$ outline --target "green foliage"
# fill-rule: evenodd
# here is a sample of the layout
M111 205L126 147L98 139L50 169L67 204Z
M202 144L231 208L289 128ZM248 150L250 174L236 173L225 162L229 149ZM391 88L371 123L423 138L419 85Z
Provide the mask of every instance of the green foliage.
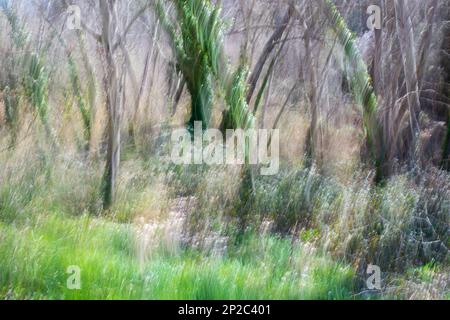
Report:
M19 73L18 71L20 63L19 58L15 53L4 57L2 63L2 71L0 75L0 91L2 91L3 97L3 101L5 108L5 119L11 130L13 137L12 141L14 144L19 115L20 95ZM11 29L10 36L13 41L13 45L16 50L23 48L25 43L27 40L27 36L15 12L8 1L4 0L0 2L0 12L3 12L9 22Z
M348 27L344 19L334 4L331 0L325 0L326 4L324 7L325 13L334 32L340 44L344 50L344 54L345 62L349 69L348 71L352 90L357 103L363 108L363 121L366 140L370 155L374 162L377 168L377 175L381 176L380 167L383 159L382 148L379 146L381 138L379 134L380 130L377 118L377 99L372 85L372 81L368 73L366 64L362 58L356 45L355 36Z
M148 150L143 151L144 162L134 149L127 151L119 175L116 202L107 212L103 211L100 191L102 163L71 152L72 147L47 153L38 136L31 134L13 149L0 154L0 298L17 299L351 299L362 289L355 284L370 263L380 265L384 274L407 271L398 278L405 281L417 280L449 297L447 276L444 284L436 284L437 275L448 274L450 238L450 180L447 172L417 171L390 178L382 185L373 186L366 171L339 180L317 173L315 169L283 164L279 174L272 176L253 176L253 167L175 165L160 155L155 159ZM223 52L223 23L219 17L220 9L209 0L170 0L176 15L171 17L162 1L157 4L159 14L173 46L178 69L186 80L192 101L190 124L202 120L204 129L209 125L216 95L225 101L222 129L250 129L255 127L255 118L246 101L248 67L242 64L236 69L229 66ZM0 76L0 89L4 101L6 122L13 128L18 121L20 107L30 106L49 131L49 76L43 52L28 53L28 35L8 1L0 0L0 7L11 27L11 43L21 54L6 53ZM377 102L366 67L355 45L355 39L331 0L325 0L327 14L336 35L345 52L344 58L354 96L362 108L367 145L377 166L383 161L377 118ZM94 107L95 79L92 75L89 87L84 87L74 59L69 55L67 72L88 140L91 130L91 113ZM67 289L67 267L72 265L81 267L82 290ZM256 99L256 113L276 60L273 56ZM171 127L165 124L155 145L161 145L161 154L167 155L164 135L170 136ZM147 226L169 226L153 234ZM394 284L389 277L384 283Z
M229 75L228 67L223 54L223 25L219 16L220 7L212 5L208 0L173 0L176 9L178 28L169 22L162 3L158 2L157 11L172 41L177 61L177 66L185 78L191 97L191 118L189 122L189 130L193 130L195 121L202 121L203 129L208 127L211 116L214 90L213 85L213 78L219 83L219 90L225 91L225 98L228 108L223 114L222 129L249 129L254 127L255 120L246 102L247 84L246 85L247 69L241 65L233 75ZM251 168L247 166L243 170L244 178L241 188L241 201L247 208L247 203L251 203L252 195L251 183L252 175ZM246 158L248 158L248 147L246 147Z
M431 261L446 263L449 257L449 196L449 180L444 174L421 172L423 179L419 184L415 184L413 176L400 176L389 180L385 186L371 186L367 181L355 179L352 185L342 185L332 178L322 176L314 170L302 167L282 168L276 176L255 176L251 201L243 201L241 183L235 182L237 178L231 172L225 174L213 169L203 175L204 182L196 182L197 190L190 194L200 201L194 211L198 215L191 223L197 225L218 219L239 225L244 218L245 225L243 229L258 226L263 222L269 222L269 230L278 234L296 234L303 239L311 238L325 247L327 251L358 265L362 269L370 263L377 264L386 271L401 271L409 266L425 264ZM312 235L305 234L306 230L311 230Z
M261 177L256 180L255 203L252 209L255 216L259 216L264 219L271 219L274 223L273 229L278 232L286 233L297 226L301 226L304 228L315 226L320 212L324 206L332 209L341 191L340 187L331 179L326 178L309 169L300 169L284 170L276 177Z
M43 184L42 182L45 178L42 173L46 171L46 166L43 159L37 159L34 163L29 162L27 167L9 174L9 176L2 176L0 186L0 221L8 223L16 222L17 223L26 219L27 209L32 202L35 196L43 190Z
M75 96L77 103L82 119L84 127L84 133L87 141L89 141L91 136L91 112L89 104L84 97L82 90L77 68L76 64L72 56L69 56L68 60L69 74L72 86L72 90Z
M16 48L20 49L24 48L28 41L29 36L20 20L15 11L12 7L8 0L0 0L0 9L5 15L10 25L11 29L11 37Z
M222 50L223 41L222 34L222 24L219 17L220 8L213 6L208 0L172 0L176 10L176 20L172 22L167 15L164 7L160 1L157 5L157 11L163 25L167 31L174 49L177 62L177 68L181 73L186 81L187 87L191 95L191 117L189 121L189 127L193 131L194 122L201 121L204 129L208 127L210 121L214 96L213 79L219 77L223 63Z
M250 110L246 101L247 85L247 80L248 69L242 66L237 69L234 75L232 75L230 83L227 86L226 101L229 108L224 115L222 126L223 129L249 129L253 128L255 124L255 120L254 116Z
M27 66L27 72L24 76L24 84L25 94L31 104L35 107L42 122L48 130L48 75L42 57L36 54L30 54L25 61L25 63Z
M218 83L218 91L225 91L225 98L228 108L224 115L222 126L225 129L234 129L238 128L247 129L254 126L254 117L249 109L245 99L247 91L246 77L248 72L246 67L240 66L234 74L228 75L228 67L223 52L223 24L219 16L220 8L211 4L208 0L173 0L176 9L177 17L176 23L169 20L160 1L157 6L157 11L168 33L174 48L177 61L177 67L181 72L186 81L188 89L191 95L191 118L188 125L192 129L195 121L202 121L203 128L207 128L210 120L213 102L214 90L214 82Z
M19 104L20 100L18 95L12 90L11 90L9 86L6 86L3 91L5 108L5 114L6 122L12 127L14 132L17 123L19 110Z
M93 219L86 216L76 219L53 213L34 220L27 226L21 227L0 223L0 258L3 262L0 266L0 296L16 299L290 299L350 299L353 288L353 274L350 268L333 262L327 258L308 253L299 245L292 246L290 241L272 237L263 237L249 233L241 246L230 248L225 256L206 255L194 250L186 250L176 254L168 254L163 248L157 249L150 260L142 266L137 259L133 231L130 226L110 223L101 219ZM67 268L72 265L79 266L81 271L81 290L69 290L66 285L68 277ZM292 250L295 256L290 258Z
M13 76L9 78L9 89L6 90L5 101L6 112L8 120L12 123L17 121L18 115L18 98L17 93L22 91L28 101L36 110L48 134L50 134L50 128L48 122L48 76L42 56L37 53L23 53L16 56L12 57L12 61L13 65L11 67L15 69L16 78L20 78L20 81ZM24 50L25 46L29 44L29 34L21 24L16 13L7 0L0 1L0 9L4 12L11 29L11 37L16 50ZM9 90L13 90L15 91L15 95L9 95ZM22 87L19 91L20 84Z

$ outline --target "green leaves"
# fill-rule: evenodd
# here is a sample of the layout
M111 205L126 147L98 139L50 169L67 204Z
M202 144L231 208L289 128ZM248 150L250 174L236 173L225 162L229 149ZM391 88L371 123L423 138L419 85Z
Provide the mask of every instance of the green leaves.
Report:
M247 85L247 80L248 69L244 66L240 66L232 76L230 83L227 86L226 102L229 108L224 115L223 123L222 125L223 129L249 129L254 127L255 123L255 118L253 114L250 110L246 101Z
M84 127L85 133L86 141L89 141L91 134L91 108L92 108L86 100L83 94L83 89L82 91L80 79L78 73L76 64L72 56L69 56L68 60L69 74L72 86L72 89L76 99L78 107L80 111Z
M25 60L27 71L24 76L23 82L26 96L29 101L36 109L42 122L47 126L48 118L47 119L48 103L48 77L42 58L36 54L32 53L34 54L29 55Z
M49 131L47 114L48 104L48 76L42 56L37 53L30 53L26 52L13 57L14 67L20 68L17 73L19 80L16 82L21 82L21 86L25 97L32 106L35 107L42 122ZM11 39L17 50L24 51L29 41L29 34L20 23L17 15L10 5L8 1L4 0L0 2L0 9L5 15L11 28ZM12 120L17 121L18 113L18 98L17 94L19 83L12 83L16 91L12 97L7 89L6 102L7 114L13 116Z
M207 0L172 0L176 10L176 21L171 21L162 3L158 2L156 10L170 38L177 61L177 67L181 72L186 81L188 89L191 95L191 117L188 125L192 129L195 121L202 121L204 129L208 127L213 106L213 99L215 91L222 91L226 93L225 99L229 108L224 115L223 125L224 129L249 128L254 126L254 118L245 100L247 89L246 81L247 73L247 67L241 66L234 74L229 74L225 56L223 52L223 33L224 25L220 18L220 8L213 5Z
M5 115L6 121L13 129L14 131L18 116L19 100L20 100L18 95L8 86L6 86L3 91L5 110Z

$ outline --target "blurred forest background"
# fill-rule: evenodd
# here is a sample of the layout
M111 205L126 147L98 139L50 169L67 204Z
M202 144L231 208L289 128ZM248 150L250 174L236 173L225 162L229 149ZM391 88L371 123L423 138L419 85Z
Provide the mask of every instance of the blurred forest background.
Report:
M450 4L449 0L99 0L0 0L0 298L11 299L450 299ZM280 172L273 176L259 176L253 166L174 165L171 161L171 132L176 128L193 128L194 121L202 121L204 129L280 129ZM367 286L369 264L381 267L381 284L375 288ZM72 267L79 267L81 283L75 290L66 284ZM380 28L368 29L368 19L376 23L376 13L366 11L373 5L380 7Z

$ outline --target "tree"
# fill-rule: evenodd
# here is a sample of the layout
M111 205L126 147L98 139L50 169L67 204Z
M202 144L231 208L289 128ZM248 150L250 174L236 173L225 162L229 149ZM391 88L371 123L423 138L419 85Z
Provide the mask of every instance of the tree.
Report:
M125 95L125 87L126 75L131 67L129 61L128 53L126 47L126 39L129 32L136 21L147 9L150 5L147 1L131 15L129 11L129 4L115 0L106 0L98 2L98 14L100 22L100 32L94 30L84 23L82 23L82 27L93 37L102 48L103 64L103 85L105 94L108 119L107 128L107 149L106 162L102 184L103 205L104 209L108 209L114 203L117 179L119 170L121 146L121 129L124 109ZM118 12L123 12L124 17L119 17ZM69 5L66 0L66 5Z
M162 3L158 1L157 10L163 25L169 36L177 63L177 68L182 74L191 97L191 116L187 126L192 132L196 121L202 122L202 126L205 130L209 125L214 94L214 79L218 78L223 67L222 36L222 23L219 17L220 9L204 0L173 0L171 3L175 6L175 20L171 20L166 13L166 9Z
M273 33L267 41L253 70L250 76L249 83L249 87L247 95L247 103L249 104L255 91L256 87L264 66L267 60L286 30L292 17L294 14L294 2L290 0L289 6L282 20L277 25Z
M377 100L368 71L366 64L362 58L356 45L354 36L347 26L345 21L334 4L329 0L325 0L324 13L329 20L329 24L336 35L337 39L344 51L344 57L351 69L350 70L351 87L357 102L362 108L365 140L369 156L376 169L376 180L381 181L383 177L383 173L381 169L381 162L384 158L384 151L380 143L381 139L380 132L380 128L377 116Z

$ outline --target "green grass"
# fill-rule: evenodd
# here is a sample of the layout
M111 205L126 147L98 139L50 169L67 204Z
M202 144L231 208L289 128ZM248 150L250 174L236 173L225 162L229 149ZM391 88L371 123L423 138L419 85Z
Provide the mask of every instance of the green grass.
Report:
M110 212L98 211L96 203L99 177L94 169L77 161L52 164L42 160L34 160L27 167L15 159L5 167L0 186L0 298L15 299L351 299L358 296L365 274L355 274L345 261L357 270L364 270L368 263L379 265L386 274L391 273L398 286L392 297L410 297L410 284L415 281L428 283L439 292L439 297L448 297L448 290L443 281L436 281L448 268L448 260L437 260L431 263L425 259L422 264L417 259L419 252L406 241L418 226L411 217L421 217L432 211L431 221L447 221L445 186L433 192L409 188L407 177L399 177L374 190L364 185L345 186L302 169L283 171L276 177L255 179L256 191L245 230L254 230L240 233L232 215L236 198L233 171L220 172L221 168L207 170L177 167L168 167L167 186L162 186L156 177L164 168L154 173L151 162L144 166L132 160L122 163L118 202ZM214 255L209 251L174 245L175 238L166 230L152 238L158 245L143 263L136 238L135 225L138 216L160 222L172 208L170 200L181 196L194 196L196 203L187 221L200 238L209 232L231 236L223 255ZM78 266L81 270L82 290L68 290L68 266ZM298 243L292 244L289 229L299 221ZM257 230L261 228L272 231L262 236ZM267 220L273 228L264 227ZM443 234L447 229L435 229ZM326 253L311 248L323 248Z
M55 213L36 216L26 223L16 224L0 223L0 298L25 299L346 299L351 298L353 286L353 273L350 268L333 262L328 258L306 252L299 244L292 249L290 241L271 236L262 237L249 234L239 245L228 248L224 256L216 256L199 251L185 249L177 253L170 253L161 246L142 267L136 257L133 232L130 225L113 223L101 218L92 218L87 215L75 218ZM66 285L69 274L65 272L71 264L81 268L81 290L69 290Z

